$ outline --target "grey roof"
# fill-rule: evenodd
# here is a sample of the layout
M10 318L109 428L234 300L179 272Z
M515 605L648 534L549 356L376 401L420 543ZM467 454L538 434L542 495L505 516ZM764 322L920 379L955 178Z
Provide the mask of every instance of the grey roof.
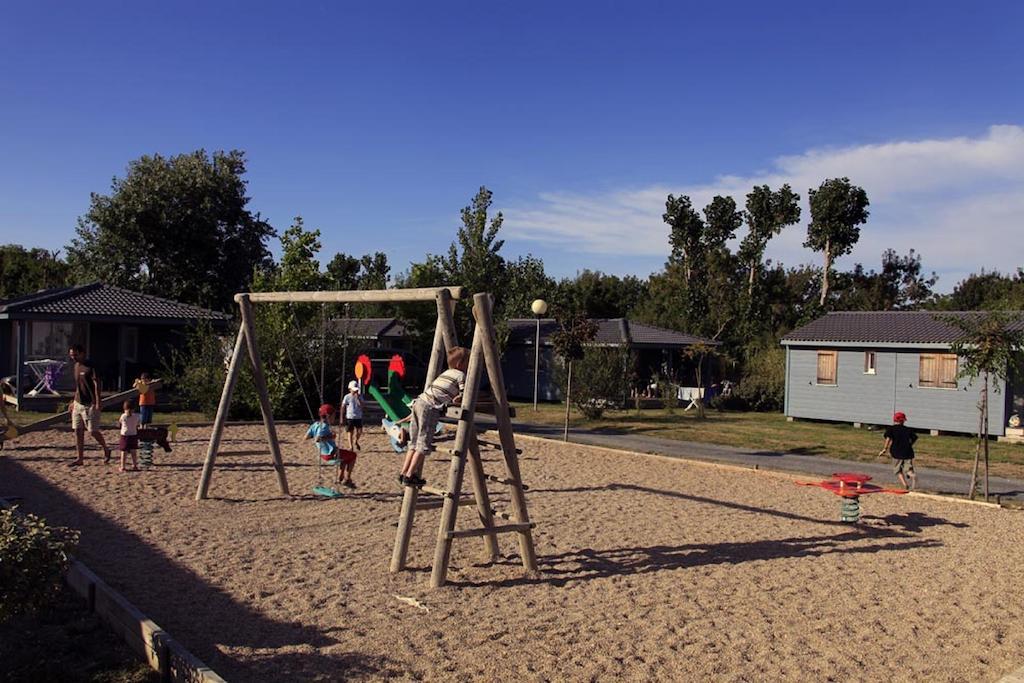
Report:
M885 344L951 344L961 337L962 333L957 327L943 320L941 316L980 317L986 313L979 311L877 311L873 312L833 312L795 330L783 337L782 342L819 342ZM1013 329L1024 330L1024 312L1011 312L1014 322L1009 326Z
M346 334L350 337L364 339L375 339L403 337L408 334L406 326L396 318L341 318L330 320L330 326L333 332L340 335Z
M632 321L624 318L593 319L598 328L594 343L605 345L623 345L678 348L683 348L699 343L714 345L719 343L698 336ZM536 319L509 319L509 344L533 344L536 335L537 323ZM551 336L561 328L555 319L540 319L541 343L550 343Z
M47 289L0 302L0 318L44 318L49 316L65 319L87 319L149 321L166 323L189 322L198 320L225 321L229 318L223 313L101 283Z

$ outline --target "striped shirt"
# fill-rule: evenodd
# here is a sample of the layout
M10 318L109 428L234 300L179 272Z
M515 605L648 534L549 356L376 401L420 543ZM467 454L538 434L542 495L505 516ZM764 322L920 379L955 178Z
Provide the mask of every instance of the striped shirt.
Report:
M463 392L465 384L465 373L456 369L448 369L439 375L418 398L437 408L441 408L451 405L458 396Z

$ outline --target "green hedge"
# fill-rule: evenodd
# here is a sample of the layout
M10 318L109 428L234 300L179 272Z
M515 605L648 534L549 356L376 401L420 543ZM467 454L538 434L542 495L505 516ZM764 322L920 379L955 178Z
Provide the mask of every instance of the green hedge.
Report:
M44 520L32 514L22 515L11 509L0 509L0 623L18 614L34 612L52 602L60 590L62 578L70 562L69 553L78 541L78 532L67 528L48 526Z

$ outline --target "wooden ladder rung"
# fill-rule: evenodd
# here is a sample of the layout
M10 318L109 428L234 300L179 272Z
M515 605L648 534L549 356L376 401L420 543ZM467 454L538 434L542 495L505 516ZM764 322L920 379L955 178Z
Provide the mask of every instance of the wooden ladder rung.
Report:
M489 475L485 475L488 480L498 483L506 485L511 486L519 485L525 491L529 490L529 485L521 484L515 480L488 474Z
M430 509L438 509L443 507L443 500L436 498L430 498L430 499L419 501L416 504L415 509L419 510ZM472 506L476 504L476 501L471 497L461 497L458 503L459 507Z
M488 528L479 528L460 530L456 530L447 532L446 537L451 539L483 536L498 533L521 533L526 532L534 528L535 524L531 522L525 524L521 523L515 524L501 525Z
M423 493L443 497L452 497L449 492L435 487L423 485L419 490Z

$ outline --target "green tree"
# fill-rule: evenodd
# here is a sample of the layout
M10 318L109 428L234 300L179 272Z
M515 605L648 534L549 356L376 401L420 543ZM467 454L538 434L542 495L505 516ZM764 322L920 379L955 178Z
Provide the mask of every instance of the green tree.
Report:
M469 205L461 210L462 226L458 228L456 241L451 244L445 262L446 274L456 279L457 283L468 288L473 293L493 290L495 284L502 281L505 270L505 260L499 253L505 241L497 238L503 223L503 216L500 211L488 222L488 212L493 202L493 192L482 186Z
M548 299L553 312L576 311L590 318L620 318L629 317L634 309L647 298L647 283L634 276L629 275L622 277L584 269L573 278L562 278L555 287L548 289L544 298Z
M888 249L882 254L881 271L867 270L858 262L850 272L837 273L831 288L835 295L834 307L841 310L916 310L931 302L934 296L932 289L938 279L934 272L928 277L922 273L921 256L911 249L907 255L899 255L894 249Z
M961 311L993 309L1024 310L1024 269L1018 268L1016 275L1004 275L996 271L987 272L983 270L979 273L970 275L955 286L953 292L936 300L936 307L945 310L957 310Z
M543 261L529 255L510 263L499 253L505 243L499 236L504 216L499 212L492 218L488 215L494 196L486 187L481 187L468 206L461 210L462 224L446 255L442 256L428 254L424 262L412 264L408 272L395 279L398 287L417 287L459 285L466 287L470 293L491 292L494 297L494 318L499 328L508 318L526 315L533 298L546 296L553 283L544 273ZM433 321L422 305L413 310L409 305L399 307L405 320L407 315L422 332L433 329ZM474 327L469 305L456 307L455 322L461 338L468 339Z
M552 335L552 339L555 355L561 359L566 369L566 386L565 395L566 407L563 440L567 441L570 407L572 403L572 391L573 363L584 358L585 352L585 346L595 338L598 328L596 322L578 314L573 314L558 321L560 329Z
M866 222L869 215L867 208L869 203L866 193L862 188L851 184L849 178L826 179L818 188L809 190L809 199L811 218L804 246L822 253L824 259L821 284L820 305L824 306L828 298L829 278L834 260L850 252L859 239L860 225Z
M27 248L16 244L0 245L0 300L31 293L43 289L65 286L69 281L69 268L61 258L59 253L40 248Z
M734 199L730 197L717 196L704 208L705 224L704 238L705 264L704 282L705 316L692 329L693 333L700 334L715 340L720 339L727 329L740 315L740 298L736 294L741 290L739 260L732 254L727 245L743 222L743 213L738 210Z
M275 233L269 224L247 208L244 154L239 151L207 153L200 150L171 157L144 156L130 163L125 177L113 179L110 195L92 194L89 211L78 220L77 235L68 247L68 262L77 281L95 280L224 311L230 306L234 292L249 290L254 270L269 264L268 239Z
M340 252L335 254L326 267L326 276L327 286L331 289L339 291L349 291L359 289L361 260L353 256Z
M972 499L977 493L979 461L983 450L984 456L984 496L987 501L989 497L989 389L991 377L1004 382L1021 368L1020 354L1024 348L1024 330L1020 326L1020 318L1001 311L992 311L971 315L947 315L939 318L961 330L962 335L950 348L959 358L957 376L973 380L980 377L982 381L979 400L979 421L978 438L970 485L969 495Z
M756 281L762 269L763 257L769 240L780 233L783 228L796 223L800 220L801 210L799 204L800 196L792 191L788 184L784 184L779 190L773 191L766 185L756 186L747 195L744 215L748 228L748 232L741 242L738 254L740 260L746 268L748 284L748 298L753 300Z

